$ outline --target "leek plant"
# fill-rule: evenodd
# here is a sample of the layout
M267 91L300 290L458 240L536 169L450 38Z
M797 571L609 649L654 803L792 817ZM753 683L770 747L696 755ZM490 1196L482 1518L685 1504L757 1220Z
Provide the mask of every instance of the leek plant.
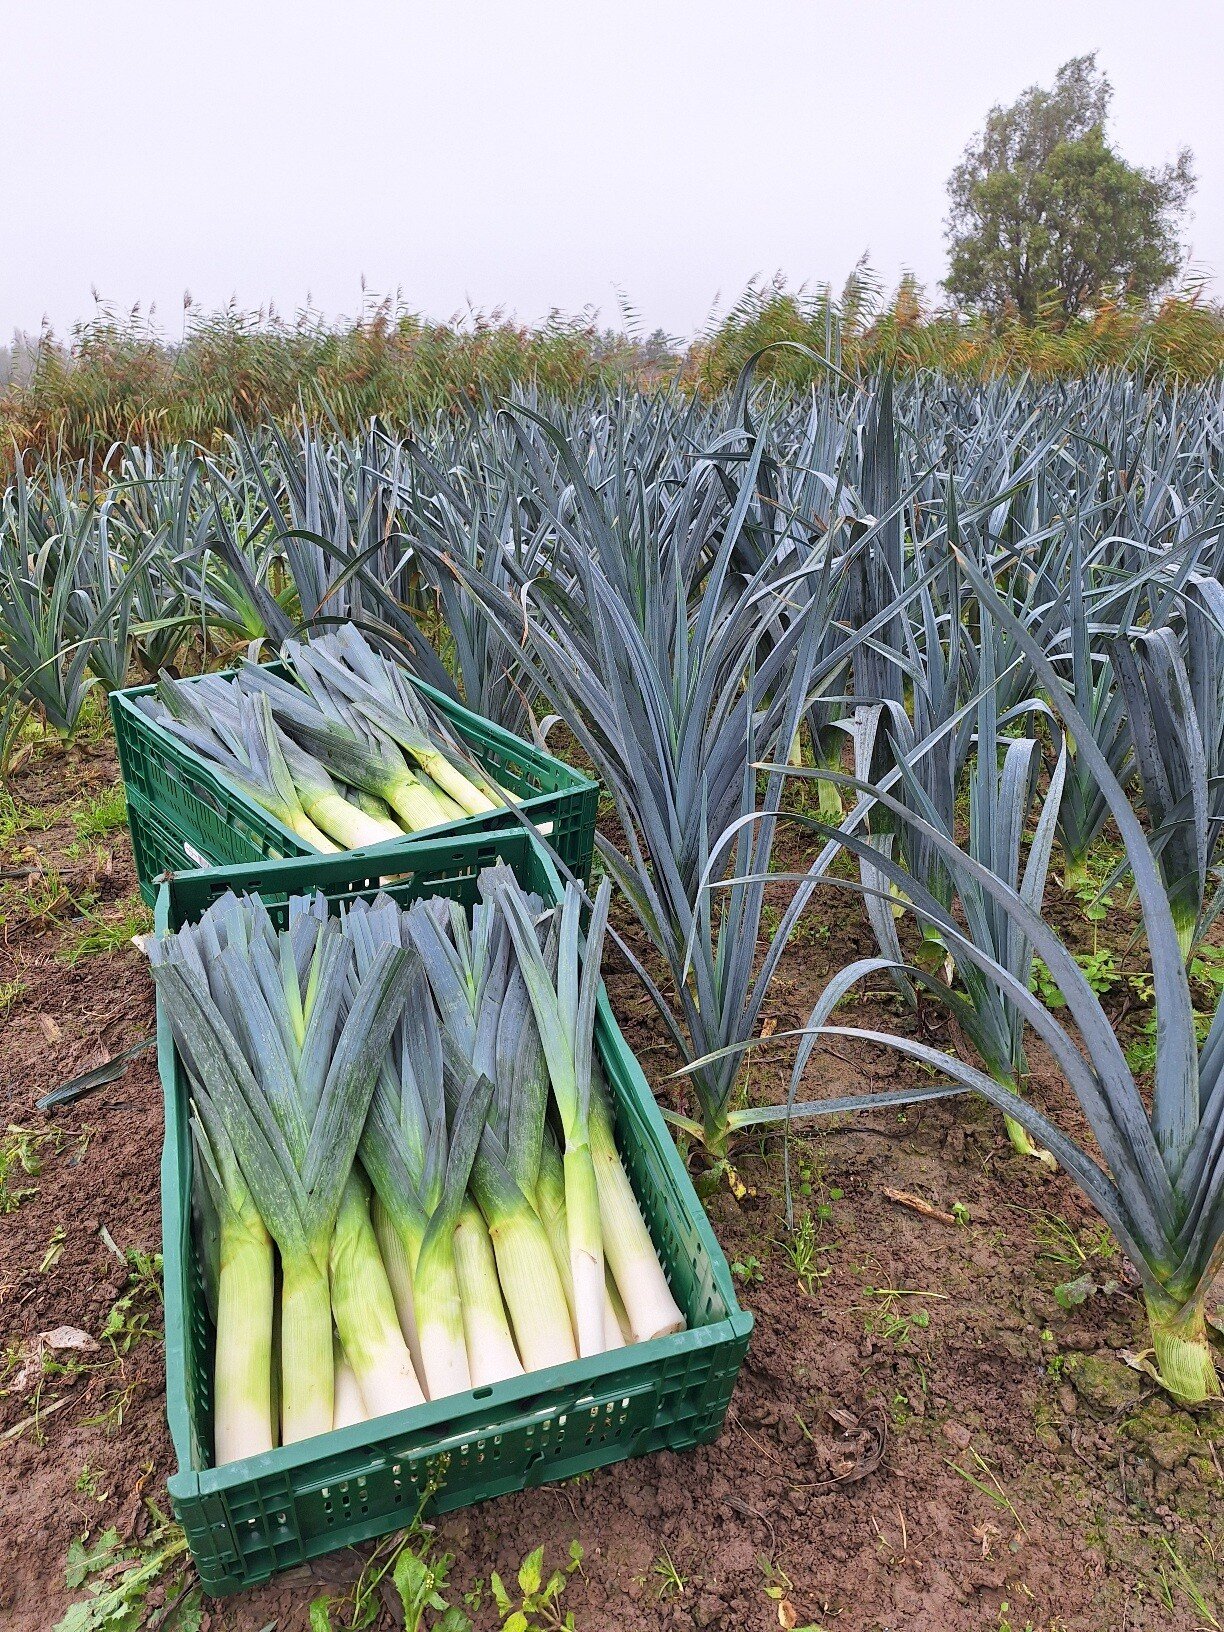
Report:
M600 956L612 885L605 877L597 893L589 927L587 959L579 960L579 934L583 895L577 884L568 883L559 916L555 983L542 957L534 923L517 887L505 883L495 886L497 904L504 915L536 1021L563 1130L563 1170L576 1336L582 1357L604 1351L605 1301L604 1246L599 1199L589 1131L593 1062L593 1033L600 976Z
M847 561L837 539L801 550L798 567L779 577L769 562L745 582L732 569L732 558L754 504L766 439L760 435L738 463L717 474L699 462L679 486L636 495L624 516L592 485L567 441L553 426L539 425L557 463L537 501L558 530L556 554L547 580L530 580L509 560L513 589L504 590L455 561L449 564L595 767L615 807L624 848L595 836L603 862L669 966L675 1006L645 977L670 1038L690 1061L751 1033L793 918L754 980L753 957L764 900L763 883L731 891L716 922L707 885L709 872L732 865L725 836L732 823L757 807L755 762L781 741L789 751L811 695L886 618L850 633L816 665L843 600ZM733 1126L751 1124L755 1111L731 1111L738 1066L724 1058L693 1078L701 1115L677 1123L721 1159ZM735 845L738 871L766 874L782 780L774 777L764 793L768 818ZM729 500L722 481L733 470L733 495Z
M528 1371L562 1363L578 1355L565 1293L544 1228L536 1209L529 1177L537 1164L544 1105L538 1081L525 1071L519 1078L498 1071L498 1031L509 985L510 947L500 915L490 900L482 900L474 910L470 926L458 905L441 899L413 904L405 920L406 932L423 961L440 1015L449 1097L473 1076L499 1082L494 1113L482 1131L471 1169L470 1190L487 1230L519 1357ZM476 1216L462 1218L468 1271L478 1275L485 1258ZM489 1287L478 1316L483 1326L495 1326L497 1309Z
M1219 886L1208 896L1224 826L1224 707L1224 633L1218 620L1224 610L1224 592L1214 580L1191 582L1185 601L1185 657L1176 632L1170 626L1138 633L1130 642L1123 636L1114 641L1113 660L1125 706L1140 785L1184 958L1189 961L1195 946L1218 914L1222 898Z
M1221 1384L1206 1327L1206 1299L1224 1264L1224 1000L1218 1006L1205 1043L1198 1045L1192 1001L1174 917L1151 846L1101 745L1044 652L971 563L964 566L985 614L1002 622L1025 652L1050 700L1094 776L1122 839L1143 915L1151 962L1157 1027L1150 1110L1105 1012L1072 954L1021 892L930 824L911 816L955 876L978 889L1045 963L1065 1001L1073 1035L1004 964L953 923L940 923L951 950L975 966L1012 1003L1047 1046L1079 1102L1105 1166L1034 1107L976 1067L920 1041L827 1023L831 1012L853 978L849 970L831 982L812 1016L792 1081L792 1096L811 1048L820 1035L850 1035L890 1046L986 1098L1050 1151L1109 1225L1141 1277L1153 1348L1152 1373L1175 1398L1191 1405L1222 1397ZM913 903L924 917L934 910L930 900Z
M217 1465L272 1449L278 1434L272 1404L274 1275L273 1243L251 1196L223 1124L215 1120L211 1139L197 1113L192 1117L191 1130L196 1157L218 1226L214 1324L216 1332L213 1392L214 1458Z
M489 1079L473 1077L458 1102L452 1125L448 1127L439 1025L422 969L417 960L403 1013L376 1083L359 1150L399 1249L393 1281L405 1336L419 1356L423 1382L431 1400L472 1387L454 1250L454 1235L492 1088ZM357 948L351 979L356 989L372 967L379 947L403 945L402 912L390 898L380 898L369 908L355 902L346 915L346 930ZM479 1375L487 1376L488 1364L477 1364ZM379 1231L385 1247L388 1233Z
M196 924L150 946L154 977L189 1076L197 1111L214 1151L228 1143L259 1216L279 1249L282 1270L281 1421L285 1444L328 1430L334 1417L332 1315L368 1406L409 1405L421 1396L400 1331L353 1164L376 1078L405 1001L410 966L401 948L379 947L352 1002L346 1002L352 949L337 923L300 904L284 934L277 936L261 904L225 896Z
M1116 682L1109 655L1101 649L1100 628L1090 615L1089 586L1085 584L1085 565L1078 522L1074 528L1067 586L1067 624L1062 636L1047 647L1068 670L1069 690L1081 722L1087 725L1115 780L1126 783L1133 767L1132 743L1126 720L1126 702ZM1110 815L1109 802L1094 769L1095 756L1083 751L1079 737L1072 737L1057 831L1064 862L1064 886L1071 890L1087 883L1087 857Z

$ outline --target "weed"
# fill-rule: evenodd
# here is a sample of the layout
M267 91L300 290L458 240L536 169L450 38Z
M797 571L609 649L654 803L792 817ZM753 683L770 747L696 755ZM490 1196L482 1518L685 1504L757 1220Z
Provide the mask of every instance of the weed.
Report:
M1220 1623L1211 1611L1183 1561L1168 1538L1162 1535L1157 1538L1158 1545L1166 1552L1173 1565L1173 1575L1171 1583L1163 1560L1158 1563L1157 1570L1161 1585L1161 1596L1170 1612L1174 1609L1172 1586L1178 1585L1193 1605L1202 1620L1211 1628L1219 1628Z
M818 1241L816 1230L811 1214L805 1212L798 1220L788 1239L782 1243L784 1249L801 1287L809 1296L813 1294L817 1282L827 1277L831 1272L830 1266L821 1263L818 1254L829 1249Z
M0 982L0 1017L4 1016L7 1012L24 994L26 989L25 984L20 978L15 977L7 981Z
M584 1549L577 1540L570 1543L569 1561L563 1570L554 1570L547 1580L543 1579L543 1546L537 1548L524 1560L517 1573L520 1601L517 1605L496 1572L490 1575L490 1591L502 1622L502 1632L573 1632L575 1625L573 1611L560 1612L559 1601L569 1579L581 1566Z
M109 1492L100 1489L99 1476L106 1477L102 1471L94 1468L88 1460L74 1483L75 1491L99 1503L104 1503L109 1497Z
M103 1341L109 1341L116 1356L125 1355L140 1341L149 1337L160 1339L163 1333L151 1325L152 1317L160 1310L162 1303L162 1258L160 1254L148 1254L137 1248L128 1248L124 1256L129 1268L128 1280L122 1293L109 1310L101 1334Z
M71 1543L66 1566L66 1585L71 1592L85 1588L89 1595L73 1604L53 1632L125 1632L140 1626L156 1626L159 1632L186 1632L199 1626L202 1608L200 1587L195 1579L183 1530L150 1501L147 1505L154 1521L147 1535L139 1542L122 1542L115 1527L108 1527L92 1546L88 1535ZM154 1587L159 1587L164 1605L149 1617L147 1600Z
M866 1297L880 1300L879 1307L868 1310L865 1320L865 1331L870 1336L882 1338L899 1346L907 1343L913 1329L926 1330L930 1323L930 1312L922 1306L902 1309L900 1302L902 1298L944 1299L944 1295L915 1289L879 1288L868 1286L863 1289Z
M736 1277L746 1284L763 1282L764 1278L759 1259L752 1255L746 1255L743 1259L732 1262L731 1271Z
M42 1149L48 1142L58 1151L60 1140L58 1133L41 1131L10 1124L0 1142L0 1215L14 1212L22 1202L36 1193L37 1186L21 1184L18 1176L37 1177L42 1171Z
M62 1226L56 1226L52 1233L46 1250L38 1268L40 1274L47 1273L59 1260L62 1255L66 1239L66 1229Z
M454 1555L434 1552L430 1533L421 1521L424 1509L443 1482L450 1458L444 1455L432 1460L410 1527L380 1541L368 1558L351 1592L341 1599L322 1594L308 1605L310 1632L362 1632L380 1619L384 1610L382 1587L389 1576L403 1606L396 1620L411 1632L471 1632L472 1621L463 1610L449 1603L444 1595Z
M967 1226L971 1221L970 1210L966 1204L960 1201L956 1201L951 1204L950 1211L952 1217L958 1225Z
M124 826L128 817L123 783L117 782L99 793L88 796L72 814L72 823L82 840L102 837Z
M948 1459L947 1465L999 1508L1004 1509L1010 1514L1021 1533L1027 1535L1027 1531L1014 1506L990 1465L976 1450L971 1448L970 1454L980 1472L990 1481L989 1486L984 1480L958 1465L955 1461Z
M677 1598L683 1596L687 1583L686 1579L678 1569L665 1543L660 1554L652 1566L653 1573L660 1581L658 1595L660 1599Z
M121 903L117 915L111 916L96 912L83 913L85 923L60 949L59 956L73 966L84 957L111 953L124 947L136 936L147 932L152 924L147 907L138 895L133 895Z

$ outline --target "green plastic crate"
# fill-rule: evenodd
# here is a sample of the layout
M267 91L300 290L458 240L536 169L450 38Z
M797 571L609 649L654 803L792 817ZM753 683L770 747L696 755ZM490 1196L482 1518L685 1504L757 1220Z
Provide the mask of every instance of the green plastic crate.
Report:
M112 692L110 702L120 764L128 797L138 796L166 829L202 859L198 865L234 865L317 854L299 836L227 783L193 751L140 711L135 702L155 689L150 686ZM518 809L543 831L566 865L585 878L592 854L599 785L566 764L414 679L413 684L438 707L484 769L523 801ZM438 826L430 836L519 826L516 816L495 812ZM133 823L132 834L141 892L152 905L160 872L155 850L147 863Z
M392 1531L410 1521L430 1480L438 1481L430 1506L436 1513L574 1475L632 1456L707 1442L719 1433L752 1330L752 1316L739 1308L724 1258L637 1062L623 1039L601 989L595 1040L614 1097L619 1147L675 1295L690 1325L683 1333L527 1375L214 1469L211 1465L212 1337L191 1226L192 1156L184 1081L166 1019L158 1009L158 1046L166 1122L162 1185L168 1420L179 1465L168 1487L207 1592L218 1595L235 1592L309 1558ZM525 886L556 900L559 879L538 842L522 829L514 833L464 835L449 839L411 840L379 854L379 868L401 876L389 888L401 901L439 892L471 905L480 870L503 858ZM196 872L169 878L159 893L156 920L159 933L194 920L226 889L258 892L276 917L289 895L321 888L334 906L380 889L366 859L354 854Z

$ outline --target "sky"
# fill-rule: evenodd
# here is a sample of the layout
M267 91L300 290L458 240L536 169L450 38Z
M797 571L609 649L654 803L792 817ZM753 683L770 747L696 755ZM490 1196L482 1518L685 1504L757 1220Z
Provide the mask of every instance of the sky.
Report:
M498 307L526 322L593 309L619 327L624 299L640 327L689 338L757 276L839 285L863 253L890 287L910 268L935 296L943 271L947 176L990 107L1052 77L1063 60L1095 49L1115 88L1111 134L1131 162L1160 165L1190 145L1201 177L1186 235L1197 267L1224 285L1224 127L1218 92L1224 61L1224 5L1208 0L854 0L347 0L106 0L0 0L6 68L0 118L0 337L50 324L61 334L96 311L94 292L121 312L139 303L172 339L182 331L185 293L205 308L274 304L287 317L309 304L328 318L353 317L372 296L392 295L433 318Z

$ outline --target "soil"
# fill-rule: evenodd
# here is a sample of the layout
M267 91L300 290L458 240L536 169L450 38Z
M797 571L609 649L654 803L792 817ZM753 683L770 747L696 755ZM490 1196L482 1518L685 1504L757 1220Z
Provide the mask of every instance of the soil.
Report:
M1219 1418L1181 1412L1121 1356L1145 1344L1134 1278L1067 1177L1013 1154L998 1117L978 1101L963 1099L809 1125L789 1146L799 1237L786 1230L781 1140L751 1142L735 1154L742 1198L716 1183L707 1208L757 1326L722 1436L708 1448L645 1459L443 1517L433 1545L452 1554L449 1596L467 1594L477 1627L501 1625L486 1585L493 1570L511 1583L523 1558L542 1543L546 1569L563 1565L575 1539L584 1557L558 1603L582 1632L794 1627L836 1632L1196 1628L1224 1620L1217 1561L1224 1538ZM110 748L101 740L66 758L34 758L12 779L16 801L45 815L9 837L0 866L59 870L66 893L39 874L4 878L0 900L0 1125L33 1130L39 1172L9 1171L7 1189L30 1192L0 1215L0 1626L18 1632L52 1628L71 1602L63 1570L71 1542L114 1524L123 1536L142 1534L172 1468L155 1300L130 1282L124 1252L159 1250L160 1093L152 1054L141 1055L125 1075L53 1120L35 1110L37 1096L147 1035L154 1017L150 983L139 953L127 946L70 959L91 922L127 922L135 884L124 830L82 844L71 811L117 776ZM802 1022L829 973L872 948L855 899L830 887L813 901L771 994L768 1016L779 1033ZM206 1630L306 1629L312 1598L349 1592L364 1560L346 1552L205 1609ZM908 1085L913 1067L844 1039L813 1058L804 1090L813 1097ZM636 978L613 960L606 971L614 1006L661 1099L676 1102L673 1060ZM877 984L848 1023L917 1027L944 1047L953 1044L937 1011L910 1016ZM1038 1053L1030 1092L1078 1137L1083 1124L1056 1074ZM51 1351L60 1369L32 1381L40 1334L74 1327L98 1348ZM753 1066L751 1094L776 1100L785 1089L786 1060ZM1050 909L1089 948L1094 934L1077 904L1054 889ZM103 1336L117 1298L155 1334ZM1145 1016L1124 980L1112 998L1128 1041ZM1102 1289L1063 1309L1054 1287L1084 1275ZM1099 941L1128 957L1126 915L1113 913ZM811 1248L804 1277L793 1260L796 1241ZM807 851L796 837L785 860L801 866Z

